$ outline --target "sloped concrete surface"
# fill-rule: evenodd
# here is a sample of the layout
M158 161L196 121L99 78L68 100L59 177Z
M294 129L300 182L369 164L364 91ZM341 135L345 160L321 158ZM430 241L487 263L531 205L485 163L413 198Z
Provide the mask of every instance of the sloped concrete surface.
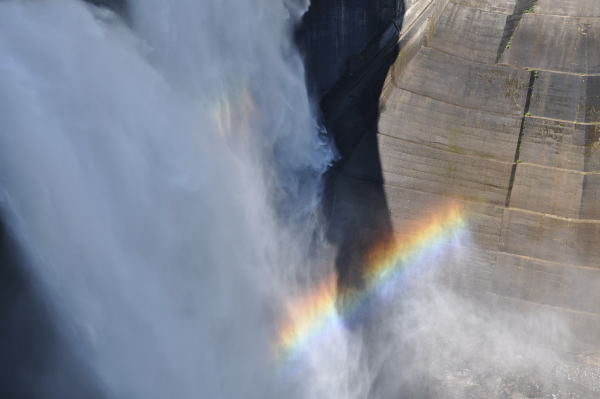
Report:
M437 24L429 44L429 46L475 61L492 63L496 60L498 49L502 40L507 17L504 13L487 11L488 7L484 7L484 10L470 6L466 6L450 3Z
M510 49L506 52L502 62L512 65L533 68L580 74L600 74L600 47L598 43L600 36L600 20L596 18L567 17L547 15L538 15L534 13L526 13L523 17L513 39Z
M539 72L533 90L530 111L531 115L557 120L580 122L600 122L600 98L595 98L600 88L600 77L544 72Z
M496 114L452 104L400 89L395 89L382 102L382 112L379 122L379 132L388 136L419 143L423 145L458 153L512 163L517 142L517 137L513 133L521 125L521 115ZM396 123L399 119L406 119L403 124ZM427 126L419 121L428 120ZM412 118L405 118L407 112ZM489 139L494 136L494 140Z
M475 8L485 11L498 13L511 14L515 8L516 4L516 0L453 0L452 2L457 5Z
M580 0L576 1L570 0L538 0L536 7L535 12L541 14L547 14L563 16L582 17L600 17L600 3L595 0Z
M493 112L518 115L523 109L527 92L529 76L528 71L501 66L472 62L451 54L427 47L423 49L399 76L395 76L391 83L399 88L428 97L464 107Z
M542 118L529 117L525 120L520 150L520 161L527 163L533 163L554 168L588 172L600 172L600 155L597 151L593 151L594 146L598 146L598 133L600 133L600 127L596 125L574 123Z

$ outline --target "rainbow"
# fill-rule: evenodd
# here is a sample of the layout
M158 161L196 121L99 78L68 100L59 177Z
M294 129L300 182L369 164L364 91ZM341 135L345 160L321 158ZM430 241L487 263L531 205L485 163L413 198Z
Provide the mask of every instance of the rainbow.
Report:
M454 202L429 211L415 223L376 244L366 255L362 272L363 279L365 283L361 290L347 289L340 293L337 287L337 275L332 275L323 281L309 293L292 302L287 310L287 316L278 329L277 340L275 345L278 358L290 359L339 322L339 318L354 318L372 297L388 291L396 286L399 278L411 267L424 264L434 254L438 253L460 233L465 231L466 224L464 215L459 205ZM336 301L341 297L343 301Z

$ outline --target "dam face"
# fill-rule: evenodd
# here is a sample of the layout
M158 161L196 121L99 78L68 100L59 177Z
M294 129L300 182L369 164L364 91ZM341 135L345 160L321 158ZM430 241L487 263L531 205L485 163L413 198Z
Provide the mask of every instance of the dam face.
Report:
M462 264L449 273L447 285L477 306L484 306L499 320L506 314L521 315L508 329L532 336L554 328L556 322L568 331L568 337L541 339L542 345L560 353L561 362L597 376L600 357L600 147L600 2L583 0L539 1L501 0L426 0L407 2L396 49L377 53L364 63L379 64L379 72L345 76L323 98L323 113L344 157L329 178L330 215L336 240L359 260L361 251L390 231L401 231L441 202L456 201L468 215L471 243L464 248ZM341 284L356 284L353 270L361 261L345 259L340 264ZM542 314L552 314L552 321L526 322ZM584 390L590 398L597 394L589 385ZM381 60L386 57L393 57L391 64ZM373 95L373 85L381 88Z

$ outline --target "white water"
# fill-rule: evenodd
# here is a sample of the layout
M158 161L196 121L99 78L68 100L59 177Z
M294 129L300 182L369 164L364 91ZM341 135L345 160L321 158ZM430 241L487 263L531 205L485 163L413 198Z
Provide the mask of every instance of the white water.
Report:
M215 398L346 397L337 378L308 371L296 381L282 378L273 359L274 330L281 305L299 277L307 273L306 249L318 226L317 208L321 175L333 158L329 146L320 138L304 85L301 61L292 44L290 29L306 5L275 0L131 0L131 22L128 27L115 16L77 0L27 1L0 1L0 183L3 206L45 299L56 312L62 332L108 398Z

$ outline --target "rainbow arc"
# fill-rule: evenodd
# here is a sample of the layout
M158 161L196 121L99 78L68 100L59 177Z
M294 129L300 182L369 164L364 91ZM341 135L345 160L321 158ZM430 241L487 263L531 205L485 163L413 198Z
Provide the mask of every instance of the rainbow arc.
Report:
M393 236L379 242L369 250L364 262L362 273L365 283L363 289L355 290L346 289L340 293L337 288L337 276L334 274L322 281L310 292L290 304L285 321L279 326L276 347L278 357L287 359L292 358L338 323L339 318L355 318L371 298L387 290L394 289L399 286L398 281L409 269L421 267L433 254L437 254L466 229L465 217L460 206L454 202L435 209L428 211L425 216ZM344 299L341 303L338 298Z

